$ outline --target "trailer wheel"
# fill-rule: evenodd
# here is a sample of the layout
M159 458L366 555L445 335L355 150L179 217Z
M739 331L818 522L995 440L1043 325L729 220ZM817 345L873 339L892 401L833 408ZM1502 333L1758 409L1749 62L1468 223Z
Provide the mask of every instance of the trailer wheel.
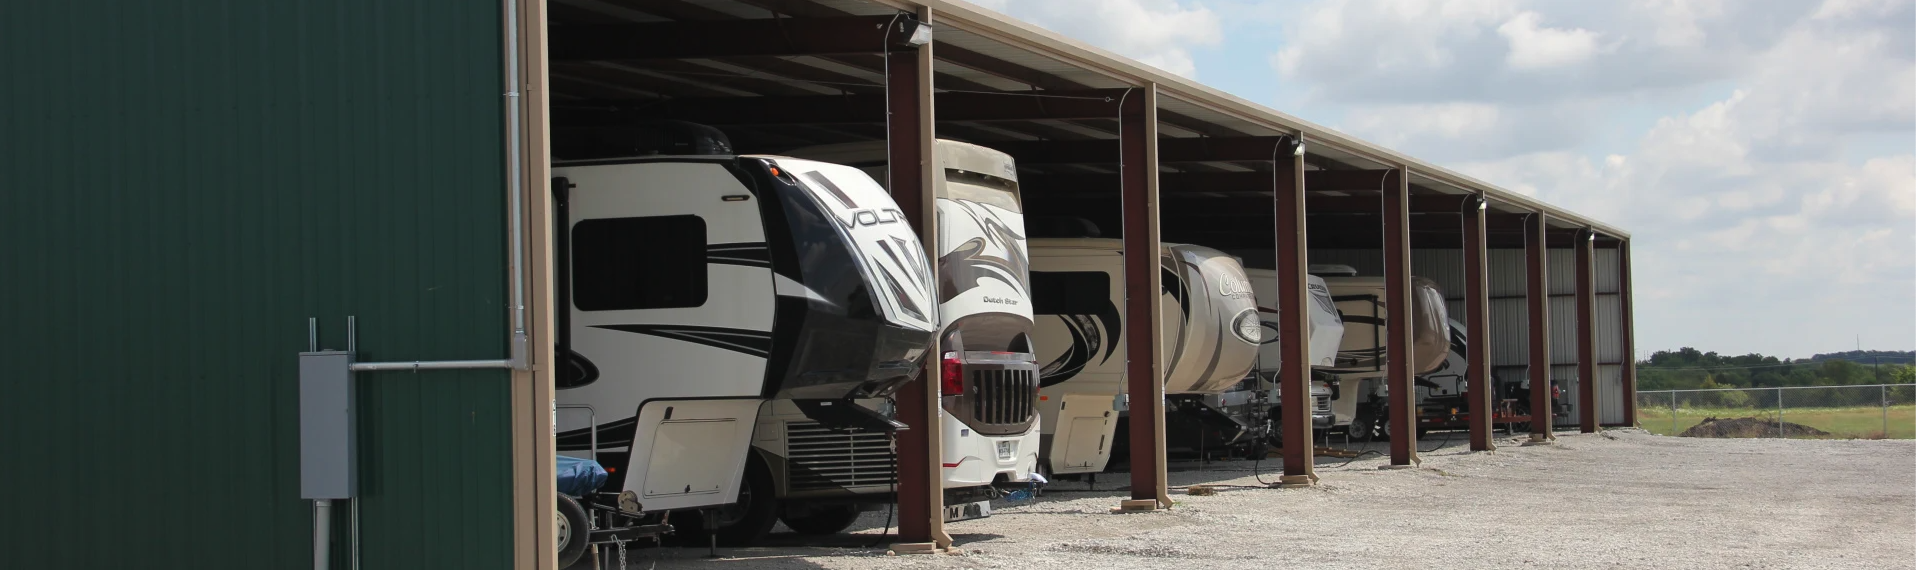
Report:
M751 545L763 539L777 522L777 498L769 468L756 452L750 452L736 502L713 510L686 512L682 516L675 516L675 521L683 520L685 524L674 524L680 535L687 539L687 544L697 546L705 544L708 536L716 535L721 544L732 546ZM708 531L706 517L717 516L716 530Z
M568 496L559 494L557 504L557 530L556 534L559 568L569 567L586 553L589 546L590 527L585 509L575 500Z
M1352 422L1346 427L1350 442L1365 443L1377 440L1380 427L1379 414L1375 408L1370 406L1363 406L1358 409L1354 416Z
M801 534L820 536L838 534L855 523L861 513L856 505L848 505L832 505L811 507L806 514L799 516L785 515L779 519L793 530Z

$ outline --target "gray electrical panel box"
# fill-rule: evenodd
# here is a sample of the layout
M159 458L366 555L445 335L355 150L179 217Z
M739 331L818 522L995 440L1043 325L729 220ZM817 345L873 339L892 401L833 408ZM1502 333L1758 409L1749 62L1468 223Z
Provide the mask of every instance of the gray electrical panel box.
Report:
M351 359L349 353L340 351L300 352L299 402L301 499L345 499L354 497L356 492L355 390L350 369Z

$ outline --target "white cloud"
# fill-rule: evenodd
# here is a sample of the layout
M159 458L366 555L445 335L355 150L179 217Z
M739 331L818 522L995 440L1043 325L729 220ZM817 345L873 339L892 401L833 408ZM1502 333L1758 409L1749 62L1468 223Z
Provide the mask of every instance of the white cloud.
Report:
M1916 3L1905 0L1647 0L1545 3L1522 0L1162 0L992 0L1011 13L1174 71L1240 61L1246 50L1262 54L1285 95L1278 108L1622 227L1633 234L1639 347L1646 351L1684 346L1796 356L1848 348L1860 332L1867 346L1908 349L1916 343L1916 132ZM1220 30L1259 38L1255 44L1221 37Z
M1579 28L1573 29L1551 28L1539 26L1543 16L1535 12L1525 11L1499 26L1497 30L1509 43L1509 52L1505 60L1512 68L1520 70L1546 69L1581 63L1596 55L1599 50L1598 41L1600 34Z
M1175 0L1062 0L1013 2L1006 0L990 0L979 4L1141 61L1179 75L1196 77L1196 68L1191 51L1194 47L1218 45L1222 37L1222 28L1218 16L1203 5Z

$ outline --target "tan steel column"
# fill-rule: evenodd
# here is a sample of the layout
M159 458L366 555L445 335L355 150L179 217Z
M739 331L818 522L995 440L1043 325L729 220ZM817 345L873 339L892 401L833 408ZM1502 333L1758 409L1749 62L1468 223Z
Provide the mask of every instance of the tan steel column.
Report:
M1416 402L1414 390L1414 354L1412 314L1409 214L1409 183L1407 169L1397 168L1387 175L1382 187L1383 201L1384 266L1386 322L1385 338L1391 467L1403 468L1419 463L1416 453Z
M1579 233L1575 255L1577 287L1576 294L1578 362L1579 380L1578 404L1581 433L1593 433L1599 430L1599 414L1600 402L1597 388L1595 334L1595 288L1593 252L1595 231L1587 227Z
M1291 148L1280 148L1274 161L1274 199L1276 268L1282 363L1278 376L1282 416L1281 421L1284 474L1280 481L1285 486L1303 486L1312 484L1316 479L1314 472L1311 380L1308 350L1308 249L1304 167L1301 139L1293 138Z
M1531 393L1531 420L1532 442L1553 440L1553 421L1550 343L1547 274L1546 214L1539 212L1530 215L1524 224L1529 336L1529 353L1528 358Z
M1633 290L1631 278L1630 240L1622 240L1618 246L1618 260L1620 311L1619 331L1623 356L1622 375L1622 387L1624 394L1624 425L1637 426L1637 391L1634 344L1633 311Z
M1162 288L1158 210L1157 120L1155 84L1148 84L1128 92L1120 106L1121 198L1123 213L1123 251L1126 300L1127 391L1130 403L1129 424L1132 501L1155 501L1157 508L1171 507L1166 484L1164 430L1163 343L1159 320ZM1136 509L1136 502L1122 507Z
M554 371L555 307L553 290L552 197L550 185L545 3L540 0L518 0L518 53L507 56L520 58L521 196L525 205L526 243L508 246L526 248L528 325L532 371L512 371L510 393L512 452L513 564L516 569L556 570L556 443L554 439Z
M938 174L935 151L932 44L927 44L914 50L889 52L887 86L890 188L893 198L919 233L932 274L933 282L937 282L936 219L933 178ZM948 548L952 541L943 528L944 512L942 486L939 368L942 354L935 334L919 381L909 382L897 394L899 420L911 428L897 434L899 540L907 544L929 543L938 548ZM931 25L931 8L920 8L918 17L925 25Z
M1466 329L1466 378L1471 449L1475 451L1490 451L1495 449L1494 437L1495 387L1490 379L1489 302L1486 261L1487 253L1485 222L1487 203L1483 195L1472 195L1464 204L1461 212L1463 224L1463 265L1465 280L1464 308Z

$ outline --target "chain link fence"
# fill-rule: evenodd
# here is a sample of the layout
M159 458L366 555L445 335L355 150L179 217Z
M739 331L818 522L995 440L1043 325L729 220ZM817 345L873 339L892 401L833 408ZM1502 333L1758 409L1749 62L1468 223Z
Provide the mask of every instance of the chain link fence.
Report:
M1644 391L1636 393L1639 426L1656 434L1696 437L1785 437L1863 439L1916 439L1916 384L1876 384L1868 385Z

